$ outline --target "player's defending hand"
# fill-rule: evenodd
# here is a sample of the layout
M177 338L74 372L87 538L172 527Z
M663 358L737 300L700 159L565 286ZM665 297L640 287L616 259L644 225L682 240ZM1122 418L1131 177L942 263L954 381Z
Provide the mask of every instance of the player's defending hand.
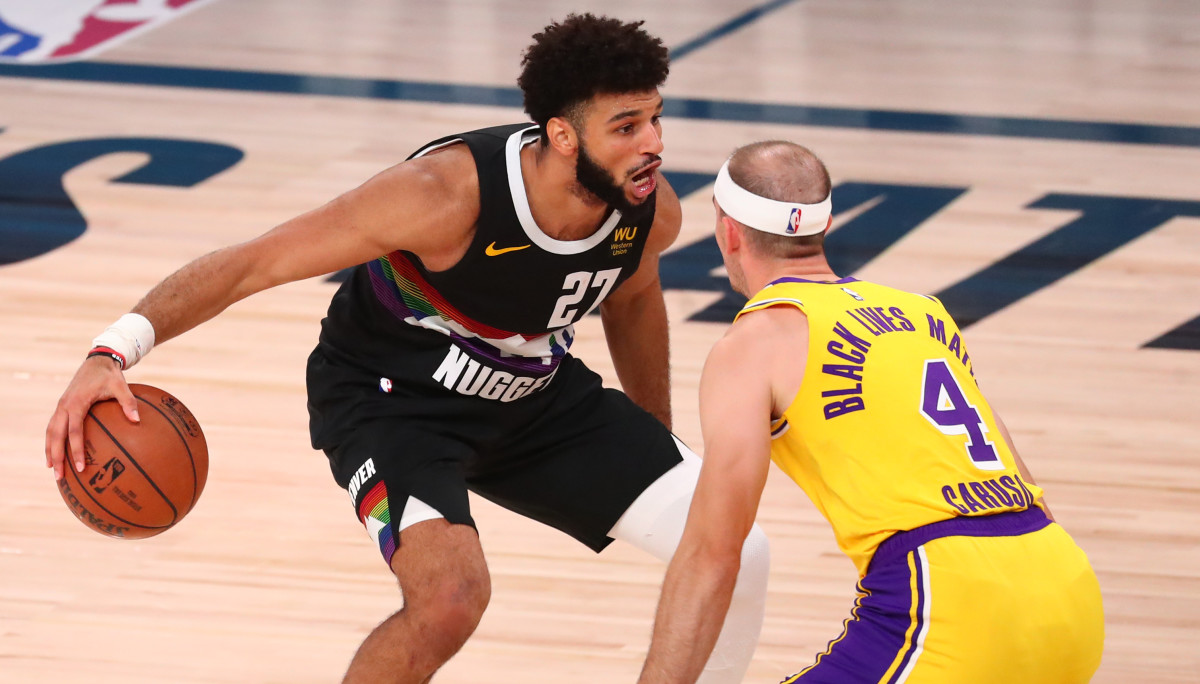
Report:
M77 471L81 472L85 465L85 452L83 442L83 423L93 403L115 398L120 404L126 417L133 422L139 422L137 402L128 386L121 369L112 359L101 356L94 356L85 360L60 399L48 425L46 436L46 466L53 468L56 480L65 477L64 460L70 455Z

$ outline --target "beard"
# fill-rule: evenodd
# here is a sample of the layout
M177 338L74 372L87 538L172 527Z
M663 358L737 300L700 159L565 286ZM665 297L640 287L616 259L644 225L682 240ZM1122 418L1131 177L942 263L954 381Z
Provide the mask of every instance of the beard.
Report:
M657 189L636 205L628 199L623 184L618 183L612 175L592 159L581 139L576 162L576 180L579 186L599 200L619 211L625 216L632 217L648 209L650 199L654 197Z

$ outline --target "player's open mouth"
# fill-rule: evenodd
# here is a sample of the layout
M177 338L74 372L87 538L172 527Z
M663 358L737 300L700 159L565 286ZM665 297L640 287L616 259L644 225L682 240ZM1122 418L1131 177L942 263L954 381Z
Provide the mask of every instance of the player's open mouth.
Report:
M645 169L632 177L631 180L633 184L633 195L639 199L643 199L649 196L656 188L656 184L655 171L662 162L656 162L651 164Z

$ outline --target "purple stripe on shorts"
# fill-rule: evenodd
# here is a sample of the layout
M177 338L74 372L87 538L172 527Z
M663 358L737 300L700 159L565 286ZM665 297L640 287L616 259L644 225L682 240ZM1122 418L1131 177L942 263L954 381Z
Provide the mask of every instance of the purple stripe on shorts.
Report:
M925 603L928 599L924 591L924 569L920 556L914 558L915 585L917 597L917 604L915 608L915 625L912 631L910 643L901 661L896 668L892 676L888 681L888 684L895 684L908 666L920 644L924 623Z
M896 533L884 541L877 549L868 568L868 572L877 565L885 565L907 554L918 547L935 539L952 536L992 537L1003 536L1017 536L1042 529L1051 522L1040 508L1034 506L1022 511L1007 512L984 516L958 517L929 524L912 530Z
M830 645L829 649L818 657L816 663L793 680L799 684L875 684L881 680L899 654L905 650L907 633L911 624L912 601L911 576L907 561L899 562L875 569L860 581L859 591L867 594L860 598L851 619L847 620L844 633ZM913 639L918 635L914 630Z
M932 540L949 536L995 537L1026 534L1046 527L1051 522L1040 508L1033 507L1027 510L986 516L954 518L893 535L880 546L874 555L868 571L859 584L860 597L842 635L830 644L829 649L818 657L815 664L790 681L799 684L875 684L881 680L901 653L902 659L893 672L892 682L898 678L916 653L924 624L925 601L929 600L924 591L924 569L919 557L914 560L915 578L910 571L907 555ZM915 614L917 623L913 626L914 581L917 588ZM911 625L911 643L905 643Z

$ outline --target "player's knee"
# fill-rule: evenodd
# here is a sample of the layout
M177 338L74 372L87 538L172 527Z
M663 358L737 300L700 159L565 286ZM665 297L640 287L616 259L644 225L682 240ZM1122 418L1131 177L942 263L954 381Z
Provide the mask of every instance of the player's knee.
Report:
M456 651L475 630L490 600L491 593L490 580L487 573L470 576L450 576L436 578L418 590L406 594L404 610L414 614L427 631L427 636L435 638L442 643L442 648Z
M768 538L758 525L754 523L743 544L740 568L735 589L735 596L744 597L765 595L770 562L770 552Z
M490 602L491 590L489 577L485 573L481 576L466 578L449 578L439 581L434 598L438 612L443 616L442 622L448 627L458 630L473 630Z

